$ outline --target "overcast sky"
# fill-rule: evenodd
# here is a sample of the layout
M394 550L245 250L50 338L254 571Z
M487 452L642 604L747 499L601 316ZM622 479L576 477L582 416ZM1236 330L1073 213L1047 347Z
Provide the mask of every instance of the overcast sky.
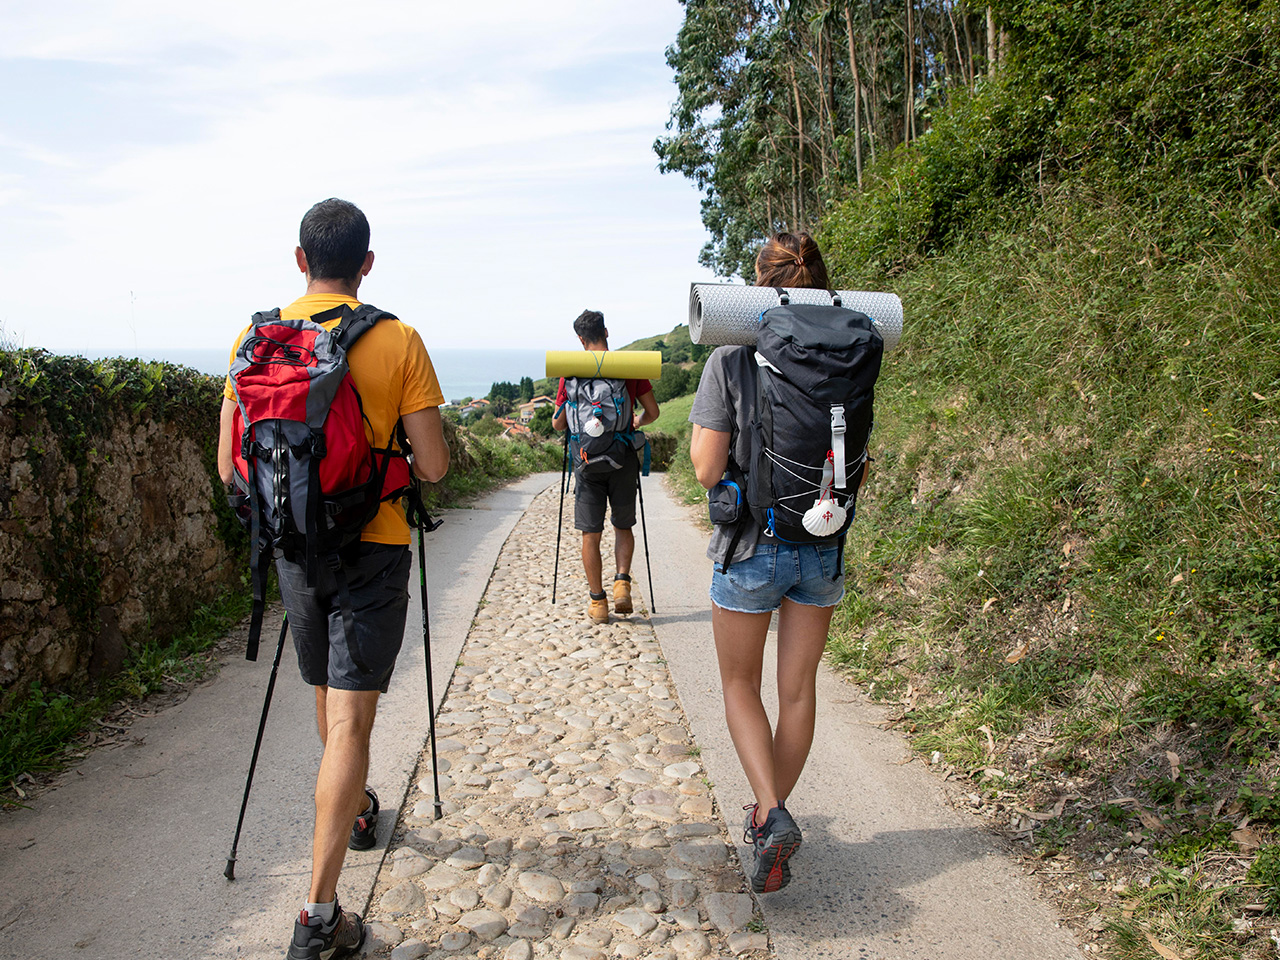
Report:
M304 291L292 259L300 217L313 202L334 195L358 203L371 220L376 263L360 295L419 328L429 347L499 346L551 348L575 347L570 322L585 307L604 310L614 344L665 331L686 320L689 282L713 279L695 260L705 238L696 189L681 177L658 174L651 143L663 132L675 91L663 52L675 37L684 9L674 0L488 0L484 2L224 2L209 4L143 0L59 0L45 5L0 0L0 266L5 294L0 316L5 341L63 352L108 351L162 355L166 348L226 348L253 311L287 303Z

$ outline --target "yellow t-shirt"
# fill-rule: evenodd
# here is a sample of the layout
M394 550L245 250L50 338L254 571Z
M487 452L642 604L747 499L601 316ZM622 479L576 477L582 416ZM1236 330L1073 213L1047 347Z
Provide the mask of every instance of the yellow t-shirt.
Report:
M396 424L403 415L442 405L444 398L425 346L416 330L398 320L384 320L377 323L359 339L348 353L350 373L372 430L371 445L378 448L392 445L391 434ZM378 514L364 529L361 539L367 542L398 545L410 544L410 532L402 504L398 502L383 502ZM361 304L356 299L336 294L313 294L304 296L280 310L282 319L303 319L347 303L353 309ZM230 356L231 361L250 327L246 326L237 337ZM235 394L228 376L223 395L234 402ZM340 321L336 319L323 324L328 330Z

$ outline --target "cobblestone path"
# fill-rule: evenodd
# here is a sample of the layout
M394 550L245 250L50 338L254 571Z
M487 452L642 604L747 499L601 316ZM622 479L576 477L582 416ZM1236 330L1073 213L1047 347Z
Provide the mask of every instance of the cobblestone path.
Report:
M444 817L434 820L430 751L425 747L367 912L370 931L364 952L398 959L476 957L495 960L643 958L678 960L767 955L769 946L724 823L717 811L661 650L646 615L643 542L639 527L633 576L636 613L599 627L584 619L587 589L579 558L580 536L571 526L572 504L566 504L556 605L551 604L558 490L555 485L534 500L501 552L437 719L440 788ZM604 552L607 590L613 572L611 527L606 525Z

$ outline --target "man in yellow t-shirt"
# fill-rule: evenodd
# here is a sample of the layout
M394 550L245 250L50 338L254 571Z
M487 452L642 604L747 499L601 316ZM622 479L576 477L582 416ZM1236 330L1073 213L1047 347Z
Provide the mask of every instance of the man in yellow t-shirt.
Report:
M362 918L336 904L336 885L347 849L367 849L374 845L378 810L377 796L366 787L370 740L379 695L386 691L403 638L408 598L410 529L400 502L384 502L375 518L364 528L357 556L343 562L358 646L368 672L357 668L348 649L334 574L323 564L316 586L307 587L304 565L279 558L275 564L303 679L315 688L317 726L324 748L315 789L312 885L286 957L290 960L312 960L354 952L364 940ZM394 427L401 422L414 454L412 469L421 480L438 481L450 465L438 407L445 402L425 346L416 331L398 320L381 319L348 352L350 373L372 431L372 447L391 447ZM347 201L330 199L314 205L302 219L296 262L307 281L306 294L280 311L283 319L308 318L344 304L358 308L357 290L374 263L365 214ZM218 456L219 471L224 483L232 483L236 397L229 377L221 409ZM236 338L237 348L248 330Z

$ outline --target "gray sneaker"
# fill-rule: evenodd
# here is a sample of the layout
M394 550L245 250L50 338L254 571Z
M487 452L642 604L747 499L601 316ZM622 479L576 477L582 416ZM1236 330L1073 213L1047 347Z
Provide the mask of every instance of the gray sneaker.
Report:
M748 877L755 893L775 892L788 884L791 879L789 861L802 844L802 833L786 809L779 807L770 810L764 825L755 826L755 815L758 805L753 804L746 808L748 812L744 833L744 842L751 844L753 849L753 865Z
M342 910L337 904L334 922L326 928L318 918L310 918L305 908L296 922L293 938L285 960L333 960L357 951L363 943L366 929L359 915Z

